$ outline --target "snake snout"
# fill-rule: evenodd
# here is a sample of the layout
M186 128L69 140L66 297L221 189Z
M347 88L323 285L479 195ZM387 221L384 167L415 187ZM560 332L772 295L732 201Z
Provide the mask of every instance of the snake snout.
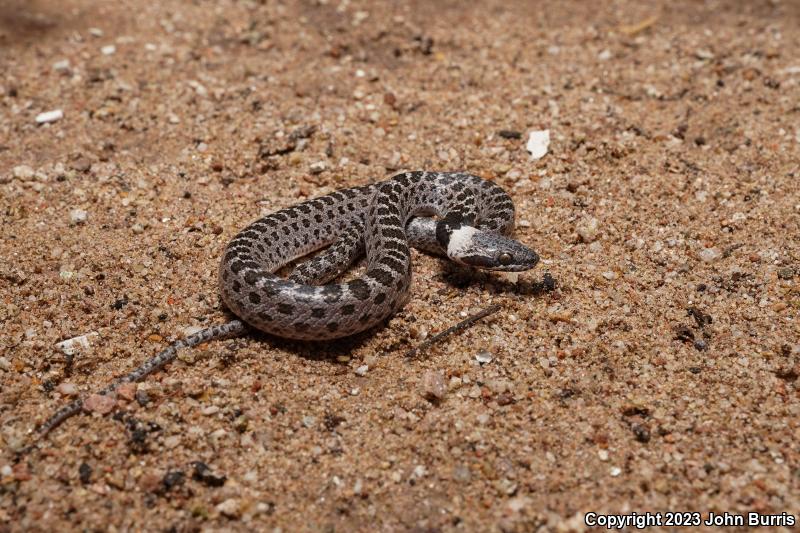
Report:
M474 230L460 235L453 235L462 239L454 247L452 239L448 251L448 256L453 260L472 267L490 270L512 272L525 271L533 268L539 261L538 254L520 242L501 235L478 230Z

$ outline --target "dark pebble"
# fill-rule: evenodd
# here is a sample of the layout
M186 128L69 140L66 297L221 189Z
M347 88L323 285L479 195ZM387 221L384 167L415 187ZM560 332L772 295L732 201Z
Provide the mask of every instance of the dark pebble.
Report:
M645 425L637 423L633 423L631 427L632 432L634 433L635 438L638 442L645 443L649 442L651 437L649 429Z
M116 300L112 305L112 309L117 310L121 310L123 307L129 303L127 296L124 297Z
M211 487L220 487L226 482L227 478L225 475L219 475L215 473L204 463L200 461L196 461L191 463L193 470L192 479Z
M795 273L794 269L790 267L785 267L778 270L778 277L785 280L790 280L794 277Z
M142 390L137 390L135 393L135 397L138 404L143 407L147 405L151 401L146 391Z
M180 470L176 470L167 472L162 480L162 484L165 492L169 491L175 487L183 484L185 480L185 473Z
M79 465L79 478L82 484L85 485L89 484L91 482L91 478L92 470L91 466L84 462Z
M514 130L501 130L497 132L501 138L510 139L521 139L522 133L518 131Z

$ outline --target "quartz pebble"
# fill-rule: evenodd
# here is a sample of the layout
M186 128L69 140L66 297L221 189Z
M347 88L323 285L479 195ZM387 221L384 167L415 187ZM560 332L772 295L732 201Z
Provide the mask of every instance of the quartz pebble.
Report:
M705 248L699 252L699 256L702 261L708 263L715 261L720 255L719 251L714 248Z
M49 123L57 121L63 118L63 110L59 109L49 111L40 113L35 117L35 121L40 124Z
M489 363L493 360L493 356L490 352L486 351L479 351L475 356L476 361L481 364L485 364Z
M88 217L87 211L80 209L72 209L70 212L70 221L73 225L85 223Z

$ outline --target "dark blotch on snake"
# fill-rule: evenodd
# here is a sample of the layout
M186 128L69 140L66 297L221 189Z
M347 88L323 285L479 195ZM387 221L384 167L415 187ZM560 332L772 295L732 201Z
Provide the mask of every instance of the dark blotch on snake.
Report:
M261 297L258 293L254 292L250 292L248 297L251 303L256 304L260 304L261 302Z
M323 318L325 315L325 309L323 308L313 308L311 314L312 318Z
M346 304L348 305L343 306L340 311L340 314L344 316L350 315L354 313L355 309L354 305L350 304Z
M326 328L330 331L335 331L338 329L339 325L337 322L331 322L327 324L326 323Z
M284 303L279 303L281 304L278 304L276 308L277 308L278 312L288 315L293 314L294 310L294 308L292 305Z
M369 297L370 293L369 285L364 281L360 279L356 279L347 283L349 291L359 300L365 300Z

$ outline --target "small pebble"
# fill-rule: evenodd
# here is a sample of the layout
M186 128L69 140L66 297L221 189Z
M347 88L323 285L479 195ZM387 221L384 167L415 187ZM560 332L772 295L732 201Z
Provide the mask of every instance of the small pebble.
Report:
M436 371L428 370L423 374L421 382L421 389L423 397L431 401L437 401L443 399L447 391L447 385L445 381L444 373L440 371Z
M612 477L616 477L620 475L622 471L619 467L612 467L609 472Z
M719 251L714 248L705 248L699 252L699 256L702 261L708 263L715 261L720 255Z
M63 118L63 111L60 109L39 113L35 118L35 121L40 124L48 123L57 121Z
M74 384L70 383L61 383L56 389L59 393L65 396L74 396L78 392L77 388Z
M234 498L229 498L216 506L217 511L218 511L223 515L229 518L238 518L241 514L241 506L239 500Z
M490 352L486 351L479 351L475 356L476 361L481 364L488 364L493 360L493 356Z
M123 383L117 388L116 392L118 396L128 401L134 400L137 390L137 383Z
M790 280L794 277L795 273L794 269L790 267L785 267L779 269L777 273L778 277L785 280Z
M598 451L598 456L601 461L606 461L609 459L609 455L607 451L602 449Z
M11 370L11 364L9 360L4 357L0 356L0 370L7 371Z
M319 174L326 170L327 164L323 161L317 161L319 162L312 163L309 168L309 172L312 174Z
M101 48L101 53L105 55L113 55L116 51L116 47L113 45L106 45Z
M202 409L201 413L206 416L210 416L216 414L220 411L219 407L215 405L210 405Z
M88 217L87 211L80 209L72 209L70 212L70 221L73 225L85 223Z
M164 446L168 449L172 449L177 447L181 442L181 436L179 435L168 436L164 441Z
M104 415L109 413L113 410L116 403L115 399L111 396L98 394L91 394L84 402L83 406L86 410Z
M64 59L56 62L53 65L53 69L58 72L67 73L70 69L70 63L68 59Z
M365 364L360 366L355 370L355 374L362 377L366 375L369 369L369 366Z
M590 243L594 241L598 238L599 230L599 221L595 218L591 217L582 221L577 227L576 230L582 242L586 243Z
M25 165L16 166L12 169L12 173L14 177L23 181L29 180L33 178L35 174L33 169L29 166Z
M65 355L74 355L80 351L87 351L90 347L90 339L99 335L97 332L91 332L84 335L79 336L59 342L55 346L61 350Z

